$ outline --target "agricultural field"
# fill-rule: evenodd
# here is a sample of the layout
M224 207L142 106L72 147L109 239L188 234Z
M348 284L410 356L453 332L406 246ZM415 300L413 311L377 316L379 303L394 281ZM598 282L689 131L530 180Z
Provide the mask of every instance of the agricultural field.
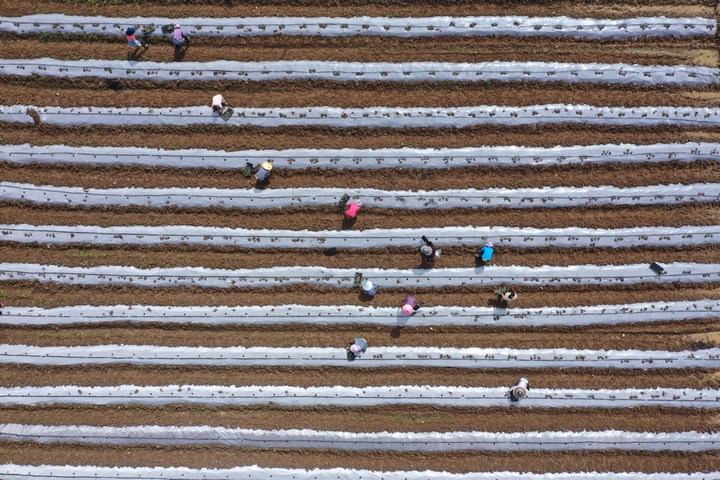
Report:
M0 480L22 479L571 480L719 480L720 472L720 79L716 2L704 0L499 1L495 0L226 0L0 0ZM443 252L431 265L420 260L424 235ZM522 377L530 381L526 397L513 402L509 391ZM346 348L356 338L367 339L368 349L351 360ZM484 265L475 256L488 241L495 245L493 261ZM223 118L210 108L219 93L233 110ZM178 23L190 44L174 49L171 30ZM409 316L400 309L407 294L416 297L420 308ZM255 173L266 162L273 164L268 183L256 182ZM124 38L128 26L148 48L133 49ZM517 300L502 304L495 290L515 288ZM345 217L346 202L362 205L356 218ZM379 289L371 298L359 286L368 280Z

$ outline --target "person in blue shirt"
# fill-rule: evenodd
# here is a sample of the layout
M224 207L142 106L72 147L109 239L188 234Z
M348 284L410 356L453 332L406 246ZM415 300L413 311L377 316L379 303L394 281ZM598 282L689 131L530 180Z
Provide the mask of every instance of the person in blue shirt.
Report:
M488 241L482 249L480 253L476 255L476 262L481 265L484 266L491 262L494 254L494 246L492 242Z

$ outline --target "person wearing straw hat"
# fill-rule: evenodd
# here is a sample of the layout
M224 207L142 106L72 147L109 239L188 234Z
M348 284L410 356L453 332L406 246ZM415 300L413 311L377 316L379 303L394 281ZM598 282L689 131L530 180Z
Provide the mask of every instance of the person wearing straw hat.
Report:
M378 287L375 285L369 280L364 280L361 285L362 291L363 294L371 298L375 296L376 295L378 291Z
M404 315L409 316L413 315L420 307L415 297L411 295L407 295L403 301L403 303L401 307L401 311Z
M261 183L265 183L269 180L273 167L271 161L266 161L260 165L259 169L255 176L257 182Z

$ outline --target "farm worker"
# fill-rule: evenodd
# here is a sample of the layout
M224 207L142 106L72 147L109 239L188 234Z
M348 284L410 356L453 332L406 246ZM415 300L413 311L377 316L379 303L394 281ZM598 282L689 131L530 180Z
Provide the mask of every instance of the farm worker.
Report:
M347 359L351 361L355 359L359 355L366 352L368 347L368 343L365 339L361 338L355 338L353 342L352 340L346 350L347 352Z
M361 285L362 290L364 294L370 297L374 297L377 293L378 291L378 287L368 280L365 280Z
M213 111L219 115L223 114L227 104L224 98L220 93L212 97L212 107Z
M177 48L181 47L187 43L187 38L182 30L180 25L176 23L173 33L173 45Z
M401 308L402 313L407 316L413 315L420 307L415 297L411 295L407 295L403 301Z
M509 289L506 287L501 288L495 291L498 296L498 300L506 304L513 302L517 299L517 292L513 289Z
M481 251L480 258L481 261L486 264L491 262L494 252L494 246L492 242L488 241L482 249Z
M520 378L514 387L512 387L510 391L510 395L511 401L515 402L520 400L526 397L530 388L530 384L527 378Z
M423 261L428 264L434 262L435 259L440 256L442 251L435 246L434 243L430 241L426 241L426 245L424 245L420 248L420 252L422 256Z
M129 27L126 31L126 36L127 42L129 46L135 48L136 50L143 46L145 50L148 48L148 44L142 42L136 39L135 35L136 29L133 27Z
M273 167L271 162L267 161L260 165L260 167L258 171L255 176L256 180L260 182L264 182L268 180L270 176Z
M348 218L356 218L357 215L361 208L362 204L360 201L354 201L356 202L351 202L347 204L347 208L345 212L345 216Z

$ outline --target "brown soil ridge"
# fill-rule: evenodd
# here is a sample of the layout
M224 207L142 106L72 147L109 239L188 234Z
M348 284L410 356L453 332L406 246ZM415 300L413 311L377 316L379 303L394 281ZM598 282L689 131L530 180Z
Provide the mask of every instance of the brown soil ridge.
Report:
M694 107L720 107L719 92L711 87L661 86L657 87L605 84L580 84L524 82L350 82L315 81L238 81L166 82L110 80L65 79L31 76L33 77L0 77L5 104L28 104L65 107L93 106L100 107L182 107L190 105L210 103L212 95L221 90L230 105L265 108L290 108L302 106L333 106L345 108L359 108L378 105L397 107L458 107L476 105L504 105L521 106L556 103L569 104L585 104L624 107L641 107L651 105Z
M429 268L420 262L418 247L402 249L339 250L325 253L320 249L248 249L172 246L152 248L127 246L121 247L86 245L16 244L0 242L0 257L4 262L49 264L87 267L111 265L121 265L145 268L197 267L235 269L244 268L266 268L280 266L321 266L331 268L364 268L370 266L386 268ZM520 265L531 267L547 265L578 265L582 264L605 265L651 263L659 259L669 258L675 261L702 263L716 263L720 257L720 245L710 245L684 248L637 247L629 249L570 249L560 248L514 249L497 248L493 266ZM474 247L442 247L443 254L434 264L434 268L475 268L475 255L484 241Z
M353 188L397 189L399 177L413 190L435 190L465 188L485 189L494 188L535 188L569 186L576 187L611 185L622 188L661 184L683 184L720 182L720 162L708 161L626 164L611 163L582 165L509 167L473 167L434 169L347 169L313 168L293 170L276 165L270 184L272 189L309 187L342 188L348 186L348 177L352 178ZM0 163L0 178L8 182L79 186L87 188L117 188L124 187L147 188L254 188L255 177L245 178L240 170L166 168L162 167L127 166L73 165L45 163L29 164Z
M518 378L523 376L532 379L533 385L544 388L624 389L629 388L686 388L703 389L720 387L720 375L716 370L700 369L662 369L646 370L614 369L500 369L496 370L445 368L380 368L366 369L331 367L314 368L276 367L230 367L127 365L38 366L0 364L0 386L53 386L76 385L111 386L126 384L151 386L169 384L190 385L286 385L303 387L344 385L357 387L407 385L502 387L515 384Z
M429 305L494 306L495 298L491 288L462 288L439 290L419 290L385 289L371 301L363 300L357 290L323 288L301 289L282 289L260 288L252 290L244 289L164 288L147 288L107 286L84 287L28 282L1 282L0 287L0 297L6 305L52 308L70 305L105 305L126 304L191 306L196 305L225 305L242 306L296 304L313 305L369 305L389 307L400 305L405 295L412 292ZM536 289L523 287L514 308L536 308L548 306L576 306L667 301L685 301L720 298L720 284L654 284L651 288L647 285L628 286L581 291L571 288L540 287Z
M712 472L717 471L717 452L657 452L506 452L398 453L352 451L348 452L311 450L251 449L227 447L96 446L66 444L56 445L43 445L35 443L0 442L0 462L31 465L59 464L144 467L151 466L182 466L192 468L231 468L240 465L255 465L268 468L344 468L386 471L444 471L460 473L483 471L513 471L547 473L602 471L609 472L679 473Z
M680 227L690 225L716 225L720 214L720 203L689 203L675 205L553 208L543 209L448 209L426 210L366 209L360 213L351 229L362 230L378 228L406 228L408 222L428 228L435 227L479 225L492 225L514 227L561 228L569 227L614 229L647 226ZM127 207L123 208L84 208L0 202L0 223L17 223L19 218L29 224L114 226L119 225L186 225L257 229L274 227L291 230L337 230L343 227L342 213L337 208L295 208L258 210L210 208L196 209Z
M514 145L548 147L563 145L580 145L612 143L650 144L659 143L720 142L720 128L682 127L627 127L560 125L546 125L526 126L521 128L492 126L457 129L360 129L352 128L340 129L283 127L262 129L247 127L207 129L199 127L177 127L109 128L97 126L77 127L40 126L0 123L0 142L11 144L29 143L34 145L125 146L139 146L170 149L201 148L213 150L275 149L306 148L309 144L316 148L400 148L404 147L427 148L459 148L471 145Z
M675 432L682 431L715 432L720 429L719 415L711 410L670 408L666 407L561 409L535 408L469 408L414 406L355 407L351 408L330 407L286 408L271 405L240 407L212 407L178 404L159 407L127 405L115 406L57 405L48 406L0 408L0 422L42 425L78 425L111 426L146 425L219 426L227 428L274 429L305 429L347 431L350 425L361 425L364 432L427 432L482 431L497 432L617 430L647 432Z
M478 37L448 36L435 38L355 37L312 37L286 36L264 37L231 37L219 38L192 36L190 47L182 53L175 51L169 38L149 38L150 48L137 56L131 56L132 51L121 36L60 35L56 34L24 35L0 34L0 58L21 59L51 58L59 60L136 60L159 62L260 61L290 61L294 60L360 62L451 62L466 63L504 61L556 62L560 57L564 63L618 63L652 65L687 65L715 67L719 61L712 36L676 39L659 37L605 42L594 40L586 41L564 37L554 38L532 37Z
M562 15L581 18L608 18L615 19L651 16L683 17L694 16L714 18L715 14L714 2L705 0L680 1L676 0L663 0L651 2L598 1L590 3L579 3L567 0L538 2L489 0L485 1L429 0L410 2L399 0L368 0L336 1L304 0L290 3L282 0L264 0L260 2L226 2L220 3L212 1L138 3L126 1L89 3L58 0L16 0L1 0L0 5L5 16L17 16L55 12L71 15L97 15L118 17L153 16L181 18L186 17L243 17L264 16L339 17L362 16L413 17L442 16L497 16L504 15L551 16Z
M350 340L358 336L366 339L372 347L390 346L407 347L472 348L512 348L516 349L539 348L561 348L604 350L655 350L682 351L718 347L717 343L697 341L701 338L720 338L720 333L714 325L717 319L701 322L683 322L668 326L657 326L651 331L642 326L637 331L634 325L624 325L607 333L591 329L570 332L518 331L492 332L481 328L446 331L429 327L421 331L411 328L374 327L358 325L319 329L304 324L278 329L268 324L264 328L224 325L220 327L186 329L184 325L162 325L155 327L144 325L82 325L58 328L54 326L41 329L34 328L0 327L0 336L4 343L40 346L78 346L116 344L137 344L176 347L271 347L276 348L299 347L341 348Z

